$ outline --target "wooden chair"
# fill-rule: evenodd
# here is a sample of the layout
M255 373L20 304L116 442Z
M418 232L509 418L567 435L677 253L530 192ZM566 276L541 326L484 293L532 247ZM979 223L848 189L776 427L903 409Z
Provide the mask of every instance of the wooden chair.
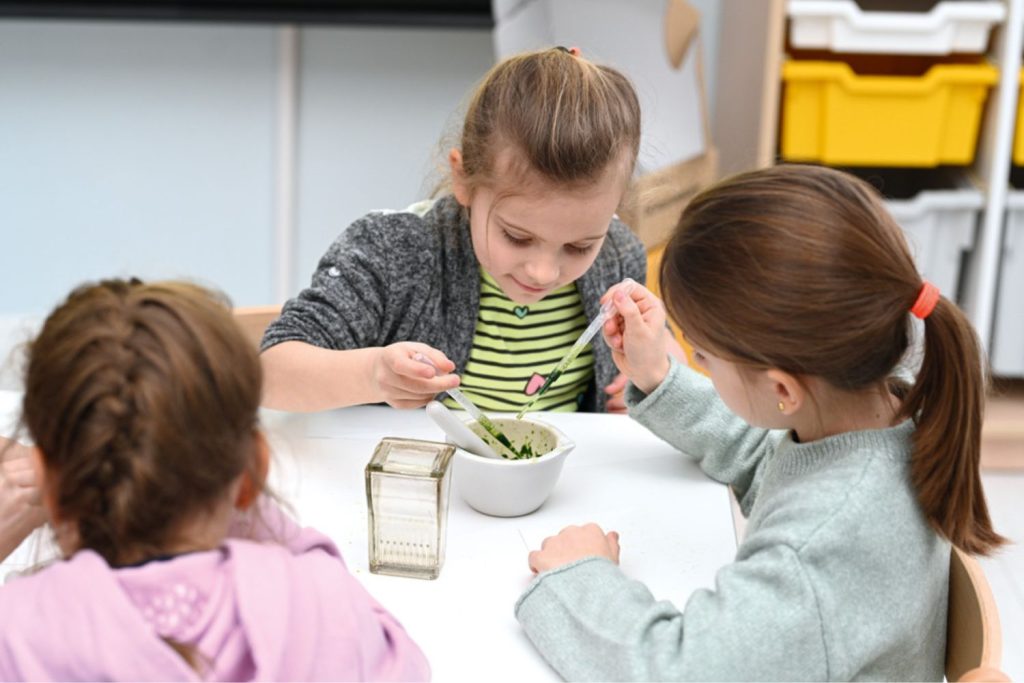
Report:
M234 309L234 315L236 320L243 329L247 337L258 347L267 326L280 315L281 306L275 305L270 306L238 307Z
M997 608L990 588L981 566L976 559L953 547L951 554L950 565L945 674L948 681L1011 681L1000 669L1002 649L1001 630Z

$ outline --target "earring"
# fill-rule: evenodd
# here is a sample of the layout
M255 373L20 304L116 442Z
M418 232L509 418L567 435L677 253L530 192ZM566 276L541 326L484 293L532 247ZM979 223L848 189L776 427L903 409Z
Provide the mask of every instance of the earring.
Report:
M785 410L785 406L783 402L781 401L779 401L778 406L778 408L780 412L784 412Z

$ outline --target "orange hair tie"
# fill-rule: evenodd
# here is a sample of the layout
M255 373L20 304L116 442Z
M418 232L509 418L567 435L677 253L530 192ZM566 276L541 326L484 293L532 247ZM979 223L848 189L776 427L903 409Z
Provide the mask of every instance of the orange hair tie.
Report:
M580 48L576 46L571 46L568 51L571 55L575 57L579 57L581 53L581 52Z
M910 309L910 313L922 320L928 317L933 311L940 297L939 289L934 285L926 280L924 280L920 291L916 300Z

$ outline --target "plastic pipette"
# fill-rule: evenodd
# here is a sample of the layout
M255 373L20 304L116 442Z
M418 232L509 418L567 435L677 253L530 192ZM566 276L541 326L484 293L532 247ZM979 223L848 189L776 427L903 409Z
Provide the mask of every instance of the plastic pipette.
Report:
M522 419L527 411L533 407L550 386L554 384L570 365L580 354L610 316L614 315L616 310L613 301L610 300L601 307L600 312L591 322L562 359L549 374L534 396L516 415L516 419ZM626 278L616 288L628 295L636 284L631 278Z
M451 388L445 392L471 416L476 420L478 424L512 455L511 459L518 459L520 455L513 446L509 439L476 405L457 388ZM421 353L413 354L413 359L426 364L437 370L436 366L428 357ZM502 454L506 459L509 455Z

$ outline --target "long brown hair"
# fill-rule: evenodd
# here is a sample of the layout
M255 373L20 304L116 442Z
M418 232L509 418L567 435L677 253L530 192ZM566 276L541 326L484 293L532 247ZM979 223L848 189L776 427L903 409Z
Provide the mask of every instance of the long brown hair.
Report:
M911 319L908 313L923 285L902 233L871 186L848 174L818 166L782 165L734 176L705 191L689 204L665 250L659 281L669 313L687 335L720 355L745 365L780 369L797 376L817 376L840 390L857 391L886 386L909 345ZM924 358L916 381L902 400L900 416L916 420L910 473L919 504L931 525L955 545L972 553L986 554L1006 541L992 529L979 473L980 441L986 377L979 343L965 315L952 303L943 297L924 322Z
M111 280L79 287L48 316L38 337L29 345L22 419L41 454L47 474L47 489L61 522L73 525L78 546L96 551L111 565L128 564L162 553L182 524L216 505L239 474L257 471L257 411L260 398L261 370L256 350L236 325L224 300L202 287L178 282L142 283L138 281Z
M636 94L628 79L615 69L594 63L563 48L553 48L517 55L501 61L488 72L473 94L467 108L459 142L466 181L472 186L493 183L495 152L509 146L518 152L517 158L542 179L557 185L574 187L595 181L614 163L624 160L623 177L629 179L639 150L641 125L640 108Z

